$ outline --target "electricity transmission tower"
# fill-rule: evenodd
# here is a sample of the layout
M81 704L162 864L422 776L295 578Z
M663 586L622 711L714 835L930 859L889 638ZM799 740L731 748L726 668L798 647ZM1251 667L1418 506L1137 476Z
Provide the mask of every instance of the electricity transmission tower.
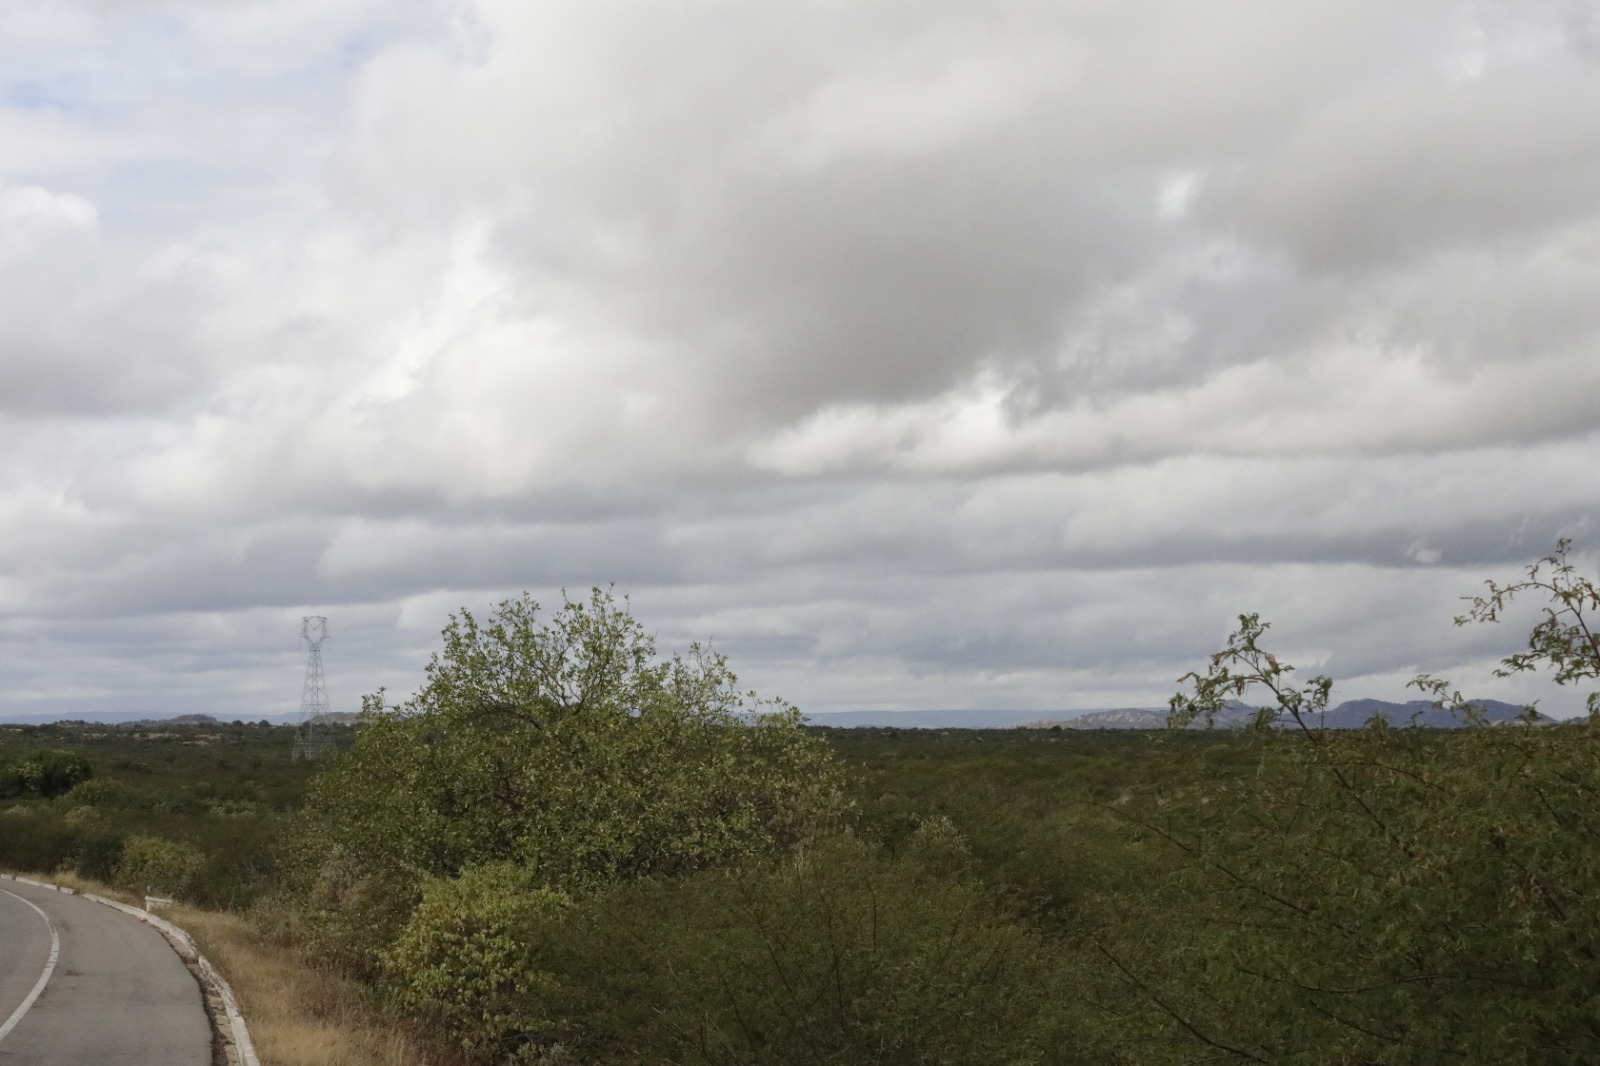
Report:
M295 735L292 760L318 761L326 752L330 742L324 717L329 709L321 656L322 643L328 637L326 616L308 616L303 618L301 640L309 647L309 655L302 692L300 718Z

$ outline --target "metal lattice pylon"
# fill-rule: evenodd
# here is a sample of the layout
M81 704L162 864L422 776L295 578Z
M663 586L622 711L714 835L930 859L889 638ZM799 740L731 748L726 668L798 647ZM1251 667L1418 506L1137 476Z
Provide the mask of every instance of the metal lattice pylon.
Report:
M292 760L317 761L324 755L329 746L326 718L329 708L321 655L322 642L328 637L326 616L307 616L303 619L301 639L308 646L309 655L302 692L299 722L296 729Z

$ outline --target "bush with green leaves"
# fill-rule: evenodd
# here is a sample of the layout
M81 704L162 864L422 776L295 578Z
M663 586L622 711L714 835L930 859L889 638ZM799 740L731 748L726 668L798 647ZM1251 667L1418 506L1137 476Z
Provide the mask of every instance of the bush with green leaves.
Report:
M93 768L87 759L76 753L51 749L40 749L32 752L0 768L0 799L27 797L53 798L64 794L93 776Z
M384 985L389 1002L471 1056L490 1062L523 1046L550 1036L554 1023L544 1012L555 980L541 968L536 947L541 924L562 917L573 903L568 896L532 885L526 871L507 862L469 867L453 878L432 878L421 884L421 899L395 942L383 954Z
M123 842L114 877L115 884L129 891L182 898L190 897L206 862L206 856L201 850L188 843L155 836L131 836Z
M298 839L298 871L314 930L328 949L356 965L373 966L429 878L453 878L470 867L499 862L516 864L537 885L576 896L624 879L685 873L744 858L783 852L841 814L840 770L824 743L802 731L796 710L740 692L723 656L695 646L686 656L658 658L653 640L610 593L596 588L587 601L567 601L547 620L529 597L504 601L482 624L468 610L452 616L420 692L399 706L386 705L382 691L367 698L358 740L312 786ZM389 902L357 927L345 920L351 902L378 895Z
M71 807L83 806L92 808L124 810L150 810L156 802L148 795L140 790L121 781L107 778L92 778L81 782L65 794L62 802Z

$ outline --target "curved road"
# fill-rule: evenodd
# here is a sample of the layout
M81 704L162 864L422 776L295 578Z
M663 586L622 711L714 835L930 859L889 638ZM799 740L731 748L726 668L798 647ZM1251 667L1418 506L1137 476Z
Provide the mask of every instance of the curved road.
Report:
M166 940L154 929L118 911L83 898L8 880L0 880L0 1066L73 1066L102 1063L124 1066L211 1066L211 1035L198 983Z

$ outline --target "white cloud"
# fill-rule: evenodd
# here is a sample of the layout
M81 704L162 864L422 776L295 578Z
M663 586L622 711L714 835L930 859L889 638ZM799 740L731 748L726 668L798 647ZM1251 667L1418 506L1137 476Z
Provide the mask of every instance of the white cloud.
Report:
M0 223L4 224L11 240L22 234L29 235L63 228L74 229L88 229L95 225L98 213L94 205L84 198L68 193L54 193L37 185L0 187Z
M1592 537L1600 266L1599 36L1573 5L1342 4L854 3L794 7L456 0L276 4L100 3L7 6L0 18L0 536L0 636L32 650L0 677L28 703L167 705L168 663L183 662L185 698L280 710L299 693L294 650L259 650L311 609L334 617L350 689L409 684L447 608L618 579L664 638L718 637L746 676L811 706L967 704L1055 706L1154 700L1247 609L1268 612L1296 654L1388 690L1411 665L1483 664L1507 634L1469 638L1448 629L1453 596L1574 534ZM50 664L70 661L81 688L50 681Z
M986 141L999 128L1027 118L1029 111L1060 95L1074 81L1081 66L1076 49L1057 40L1002 40L997 47L986 48L969 33L947 30L883 55L873 55L860 65L824 82L794 107L776 117L754 136L758 154L807 173L830 167L938 155Z
M1201 176L1195 171L1182 171L1166 179L1161 185L1157 197L1157 215L1164 219L1180 219L1189 213L1190 203L1198 188Z

